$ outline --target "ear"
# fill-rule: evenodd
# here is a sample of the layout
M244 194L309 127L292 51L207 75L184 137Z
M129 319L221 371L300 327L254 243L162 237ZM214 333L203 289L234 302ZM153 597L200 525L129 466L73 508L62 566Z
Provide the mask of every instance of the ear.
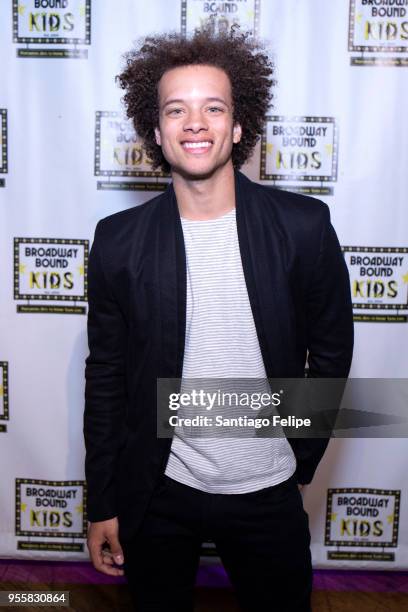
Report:
M233 128L233 143L236 144L240 142L242 134L242 129L240 124L236 123Z
M161 146L161 138L160 131L158 127L157 126L154 130L156 143L159 146Z

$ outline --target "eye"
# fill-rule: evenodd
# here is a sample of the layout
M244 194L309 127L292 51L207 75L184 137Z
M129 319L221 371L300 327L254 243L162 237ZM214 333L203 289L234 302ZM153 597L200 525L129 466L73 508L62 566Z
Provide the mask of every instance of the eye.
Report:
M214 106L210 107L209 106L208 111L211 113L209 114L214 114L218 113L223 112L223 108Z
M180 115L183 111L181 108L170 108L166 113L167 115L176 116Z

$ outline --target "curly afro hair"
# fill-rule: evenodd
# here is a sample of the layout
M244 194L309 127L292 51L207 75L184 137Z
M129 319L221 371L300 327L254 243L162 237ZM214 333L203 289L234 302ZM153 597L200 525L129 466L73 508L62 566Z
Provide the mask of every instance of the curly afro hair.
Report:
M123 100L125 104L128 118L132 119L136 131L143 141L146 152L152 163L153 169L161 168L162 172L170 172L170 167L155 140L154 129L159 123L158 83L165 72L177 67L189 65L209 65L223 69L231 81L234 123L239 123L243 128L241 141L233 146L232 161L235 168L240 168L251 155L254 147L262 131L266 115L272 98L271 87L275 82L271 77L274 71L273 64L261 44L246 33L233 26L229 32L214 33L214 29L210 25L196 31L192 37L186 38L177 33L164 34L146 37L137 47L126 55L126 68L116 78L125 93Z

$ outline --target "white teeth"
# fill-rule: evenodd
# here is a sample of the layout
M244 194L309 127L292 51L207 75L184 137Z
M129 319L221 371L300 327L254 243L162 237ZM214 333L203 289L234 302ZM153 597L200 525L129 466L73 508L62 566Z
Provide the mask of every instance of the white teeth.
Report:
M186 148L198 148L207 147L211 145L211 143L207 141L203 141L205 142L184 142L182 146Z

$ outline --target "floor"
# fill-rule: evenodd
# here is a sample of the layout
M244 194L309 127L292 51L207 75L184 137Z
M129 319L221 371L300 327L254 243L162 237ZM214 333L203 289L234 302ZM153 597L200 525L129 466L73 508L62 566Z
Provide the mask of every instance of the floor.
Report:
M87 563L16 562L4 560L0 562L0 590L22 590L26 592L33 590L62 590L70 592L70 607L47 607L47 610L63 610L79 612L125 612L130 610L130 603L126 587L122 579L113 579L100 575ZM314 589L312 603L313 612L408 612L408 572L379 572L316 570L314 577ZM201 567L197 582L195 612L238 612L238 607L223 568L217 565ZM29 612L41 612L45 608L36 606L19 608ZM0 606L1 610L10 609Z

